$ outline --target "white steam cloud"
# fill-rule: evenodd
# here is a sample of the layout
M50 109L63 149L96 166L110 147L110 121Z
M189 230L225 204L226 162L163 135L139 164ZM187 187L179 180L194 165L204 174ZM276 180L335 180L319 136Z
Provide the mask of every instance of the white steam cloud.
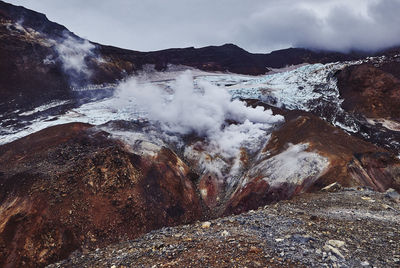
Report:
M246 106L244 102L231 99L231 95L224 89L213 85L205 81L195 81L190 71L186 71L175 80L170 86L173 91L172 94L163 88L154 84L141 82L135 78L131 78L119 85L116 95L116 101L120 106L131 105L136 105L145 112L149 120L158 122L164 131L183 135L193 133L206 138L210 146L216 149L225 156L234 156L241 147L255 140L267 135L269 129L275 124L282 121L284 117L277 115L273 115L271 110L266 110L262 107L253 108ZM133 100L134 103L129 104L129 100ZM230 120L232 124L226 122Z
M87 65L85 61L86 57L94 57L94 52L95 46L87 40L80 39L73 37L69 34L65 34L64 39L60 41L56 42L55 49L58 54L60 60L61 60L64 71L73 79L83 79L90 78L92 73Z

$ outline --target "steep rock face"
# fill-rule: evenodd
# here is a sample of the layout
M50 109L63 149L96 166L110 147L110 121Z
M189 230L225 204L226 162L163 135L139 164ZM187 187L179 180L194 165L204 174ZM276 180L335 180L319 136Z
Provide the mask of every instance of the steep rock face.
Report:
M380 66L374 66L370 64L364 64L352 66L346 68L338 74L338 85L341 96L344 100L342 107L346 110L363 114L366 118L380 118L391 119L400 122L400 82L399 77L400 63L393 61Z
M88 125L76 123L49 128L12 143L0 147L0 263L1 267L42 266L67 257L73 250L102 247L122 239L131 239L156 228L190 222L202 217L202 208L194 186L190 178L190 170L173 152L165 148L153 147L151 153L136 152L122 142L108 138L107 133L93 129Z
M400 161L389 152L374 145L352 136L309 113L294 111L284 112L287 121L282 127L272 133L272 136L260 155L249 168L242 181L232 195L226 206L225 214L239 213L256 208L263 204L289 198L300 193L316 191L331 183L336 182L348 187L357 186L368 186L377 191L383 191L389 188L400 189Z
M370 153L356 154L348 166L350 173L351 177L355 180L360 184L369 186L373 189L379 191L383 191L389 188L396 188L398 191L400 188L400 174L399 161L393 158L387 153L379 153L368 152Z
M129 69L114 63L104 61L98 51L99 45L87 41L78 37L63 26L48 20L44 14L19 7L0 1L0 55L1 59L0 68L1 75L0 80L0 112L4 113L16 110L27 110L55 100L73 100L79 97L73 88L93 84L100 84L115 81L133 72Z
M71 98L67 76L64 73L60 64L48 65L43 62L47 56L55 56L55 53L48 44L33 31L26 30L21 28L17 29L12 22L5 17L3 13L0 13L0 56L2 60L0 62L0 71L2 74L0 78L0 97L1 101L0 110L1 113L22 107L29 108L52 99L64 99Z
M0 68L2 75L0 79L0 112L3 113L15 110L26 110L56 100L73 100L78 97L72 88L94 83L98 84L115 81L123 77L123 68L117 65L103 61L97 50L98 46L78 37L63 26L49 21L45 15L20 7L16 7L0 1L0 55L1 59Z

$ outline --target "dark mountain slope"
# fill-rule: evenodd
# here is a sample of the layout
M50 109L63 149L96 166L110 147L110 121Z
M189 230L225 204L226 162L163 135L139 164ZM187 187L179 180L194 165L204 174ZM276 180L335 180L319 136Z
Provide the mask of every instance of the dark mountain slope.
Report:
M65 27L59 24L52 22L47 19L46 15L27 9L21 6L16 6L0 1L0 16L2 20L7 20L12 21L19 22L25 26L36 30L39 32L49 35L62 37L64 31L69 31Z
M400 123L400 62L396 61L390 61L380 65L364 64L347 67L338 74L338 85L341 95L345 100L342 106L347 110L354 112L360 113L369 118L394 120Z

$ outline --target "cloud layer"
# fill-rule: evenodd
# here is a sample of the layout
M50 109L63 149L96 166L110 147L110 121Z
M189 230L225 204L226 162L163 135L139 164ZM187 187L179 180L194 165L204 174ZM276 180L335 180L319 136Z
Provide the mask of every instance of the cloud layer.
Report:
M175 47L217 45L225 43L235 43L253 52L267 52L272 50L291 46L346 51L351 49L374 50L400 44L400 0L323 0L271 0L267 1L261 0L244 1L240 0L222 0L218 1L204 0L165 0L132 1L124 0L107 1L89 0L85 1L73 0L67 2L47 0L13 0L12 2L47 14L50 19L63 24L79 35L98 42L144 51Z

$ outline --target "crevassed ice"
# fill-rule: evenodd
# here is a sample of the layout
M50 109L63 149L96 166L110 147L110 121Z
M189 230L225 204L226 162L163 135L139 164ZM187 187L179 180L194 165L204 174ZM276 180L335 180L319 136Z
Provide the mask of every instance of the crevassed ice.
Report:
M335 71L341 69L347 64L343 63L333 63L331 64L315 64L303 66L293 70L254 78L247 78L247 81L227 87L234 98L248 98L259 99L267 102L275 101L274 106L280 107L284 107L288 109L296 109L308 111L312 108L309 102L321 98L328 99L334 99L339 102L339 96L336 84L331 82L332 79L331 74Z

